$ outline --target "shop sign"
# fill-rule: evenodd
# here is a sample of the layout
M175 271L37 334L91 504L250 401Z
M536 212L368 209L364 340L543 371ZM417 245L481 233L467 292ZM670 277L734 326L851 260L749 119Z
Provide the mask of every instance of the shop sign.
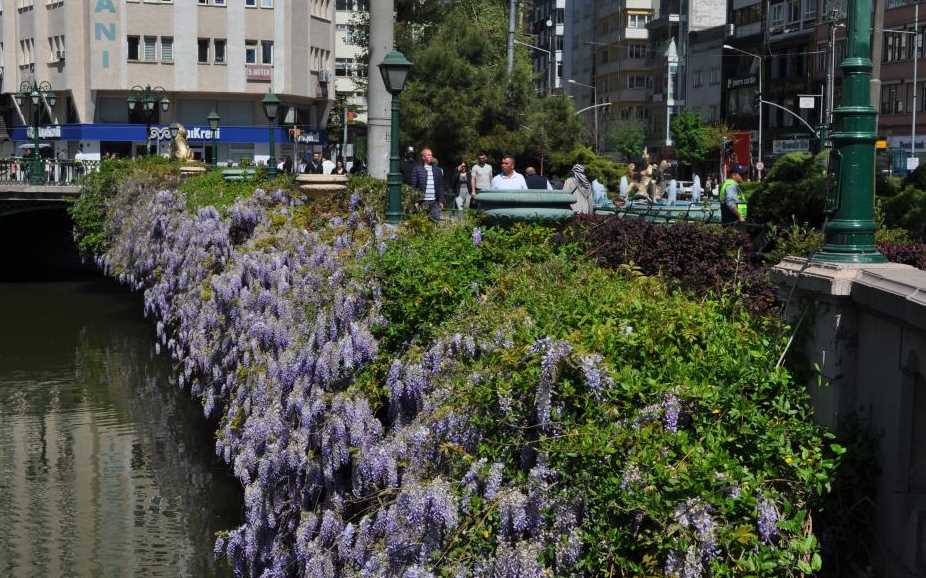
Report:
M50 126L38 127L38 137L41 139L61 139L61 125L56 125L54 126ZM27 127L26 132L27 139L34 139L34 131L33 127Z
M778 140L773 140L773 153L776 155L794 152L806 152L810 150L810 139L782 139Z
M273 73L273 65L257 64L246 64L246 79L249 81L272 81Z
M727 84L727 88L730 89L738 88L746 86L751 86L757 84L757 76L750 76L743 78L732 78L728 79Z
M192 127L187 129L187 140L213 140L212 129L201 127ZM150 128L149 135L149 140L171 140L170 127L153 127ZM220 141L222 128L215 130L215 139Z
M293 140L298 143L303 144L318 144L322 143L321 134L317 131L309 131L303 130L300 135L295 136Z

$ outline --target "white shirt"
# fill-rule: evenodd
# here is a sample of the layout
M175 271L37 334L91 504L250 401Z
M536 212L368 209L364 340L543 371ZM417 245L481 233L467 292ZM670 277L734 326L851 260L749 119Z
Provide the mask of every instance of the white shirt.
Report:
M435 189L433 169L433 165L425 165L425 169L427 173L427 179L424 196L424 201L434 201L436 197L435 196Z
M336 166L334 162L328 159L324 159L322 162L323 169L323 173L327 175L330 174L335 167Z
M484 190L491 187L492 174L493 170L491 164L486 164L482 166L478 164L474 164L471 169L472 176L475 181L475 188L478 190Z
M506 177L503 172L494 177L491 182L491 190L527 190L527 186L524 177L520 173L513 171L510 177Z

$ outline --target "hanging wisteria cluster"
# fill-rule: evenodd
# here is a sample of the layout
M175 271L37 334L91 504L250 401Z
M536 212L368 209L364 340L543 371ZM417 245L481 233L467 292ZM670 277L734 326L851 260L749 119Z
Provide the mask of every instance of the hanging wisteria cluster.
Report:
M169 189L149 196L127 184L121 201L111 207L112 248L99 261L106 271L145 295L145 310L156 323L158 343L176 362L178 384L202 400L205 413L220 417L217 449L244 487L246 523L216 540L216 555L225 555L239 576L284 577L390 576L423 577L446 565L442 551L465 520L474 499L490 502L500 518L496 549L474 560L452 562L456 576L539 577L573 565L582 551L576 512L550 493L557 474L538 460L524 485L507 478L503 464L475 460L461 480L439 450L448 442L474 455L480 436L464 416L439 410L450 392L445 376L457 365L512 343L500 333L486 340L458 333L436 342L417 361L394 359L387 376L388 413L379 417L364 397L348 388L354 376L378 355L374 328L385 323L379 312L379 289L371 278L350 273L370 251L383 251L386 236L358 197L351 198L350 217L333 219L323 231L308 232L288 222L295 204L285 193L260 191L232 206L225 217L211 207L189 214L182 195ZM536 393L540 421L549 420L549 399L558 364L569 349L557 342L543 356L544 377Z

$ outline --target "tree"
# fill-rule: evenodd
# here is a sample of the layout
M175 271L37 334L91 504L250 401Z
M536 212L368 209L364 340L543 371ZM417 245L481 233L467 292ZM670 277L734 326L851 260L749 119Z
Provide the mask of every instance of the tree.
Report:
M445 15L427 36L426 43L412 48L409 57L415 64L402 97L403 141L431 147L444 164L470 158L483 149L496 159L502 154L513 154L519 161L536 160L554 150L570 150L583 137L583 129L570 100L564 96L543 98L538 96L533 85L533 72L526 49L518 49L510 82L506 70L507 8L501 0L461 0L445 6Z
M643 152L645 137L645 132L642 124L637 121L620 121L610 125L605 136L605 145L608 150L614 150L622 154L625 160L630 161L641 157Z
M671 131L673 142L673 147L677 160L682 164L690 167L704 161L708 154L710 137L710 129L705 126L700 116L690 111L683 111L671 117Z

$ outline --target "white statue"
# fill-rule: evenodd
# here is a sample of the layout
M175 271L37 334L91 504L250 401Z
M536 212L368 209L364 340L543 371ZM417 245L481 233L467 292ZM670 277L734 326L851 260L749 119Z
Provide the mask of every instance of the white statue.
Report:
M691 203L699 203L702 191L700 176L696 174L693 177L693 182L691 188Z
M668 203L671 205L675 205L677 198L677 188L678 184L676 180L672 179L669 183L668 188Z
M619 193L620 197L626 199L630 188L629 181L626 175L625 175L620 178Z

